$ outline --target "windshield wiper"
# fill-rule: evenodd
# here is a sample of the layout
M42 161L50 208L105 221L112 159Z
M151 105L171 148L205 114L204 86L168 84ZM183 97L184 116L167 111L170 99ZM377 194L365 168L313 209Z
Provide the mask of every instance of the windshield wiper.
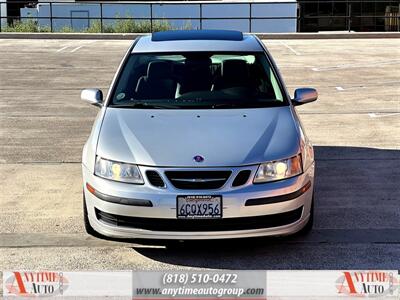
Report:
M174 109L179 108L178 106L167 104L151 104L144 102L130 102L132 103L116 104L111 105L111 107L118 108L134 108L153 109Z
M260 104L258 103L251 104L239 103L222 103L218 104L213 104L209 106L214 109L221 108L227 108L238 107L245 108L260 107Z
M272 101L274 102L261 103L263 102L249 103L238 102L224 103L219 103L210 105L210 108L216 109L221 108L219 109L228 108L254 108L273 107L282 106L282 103L281 103L277 101Z

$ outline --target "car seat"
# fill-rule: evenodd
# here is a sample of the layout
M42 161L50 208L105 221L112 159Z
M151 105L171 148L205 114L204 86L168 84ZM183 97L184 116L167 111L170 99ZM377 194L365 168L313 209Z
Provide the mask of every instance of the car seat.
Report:
M213 89L216 90L225 89L235 87L248 87L250 84L250 79L248 66L246 61L239 59L230 59L222 62L221 71L221 76L216 79Z
M177 85L177 83L173 75L172 65L170 62L162 61L153 61L148 64L147 75L139 78L135 91L137 99L174 99Z
M180 82L178 83L177 96L190 92L197 91L210 91L212 83L211 64L212 64L211 59L207 57L203 58L192 58L188 57L185 62Z

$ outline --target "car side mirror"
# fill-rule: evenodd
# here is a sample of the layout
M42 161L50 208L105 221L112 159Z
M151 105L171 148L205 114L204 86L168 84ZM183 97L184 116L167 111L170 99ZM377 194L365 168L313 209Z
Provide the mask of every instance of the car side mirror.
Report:
M312 102L317 100L318 96L318 92L313 88L298 88L300 89L296 89L294 95L294 99L292 99L292 102L294 106L302 105L308 103Z
M81 100L85 101L95 106L101 107L102 106L103 98L103 94L101 90L97 89L85 89L81 91Z

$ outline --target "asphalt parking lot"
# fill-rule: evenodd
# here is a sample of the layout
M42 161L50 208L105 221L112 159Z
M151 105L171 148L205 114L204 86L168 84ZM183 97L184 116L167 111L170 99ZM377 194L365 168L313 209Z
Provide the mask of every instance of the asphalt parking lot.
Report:
M263 239L240 241L196 243L168 249L163 246L98 240L85 234L82 221L82 187L80 165L82 147L89 134L97 109L82 102L79 97L81 89L88 87L107 89L120 60L130 43L125 41L51 40L0 40L0 270L31 269L72 270L106 270L129 269L137 270L189 268L238 269L400 269L400 39L362 39L358 40L282 40L264 41L276 59L291 94L296 87L311 86L318 89L321 98L316 102L299 108L304 125L315 146L317 163L315 230L307 238Z

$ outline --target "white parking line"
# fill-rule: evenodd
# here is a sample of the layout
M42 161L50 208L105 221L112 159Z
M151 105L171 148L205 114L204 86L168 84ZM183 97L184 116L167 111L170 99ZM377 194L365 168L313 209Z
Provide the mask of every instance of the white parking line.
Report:
M358 89L364 89L367 87L365 86L360 85L358 86L352 86L344 88L345 87L340 86L336 86L335 89L339 91L351 90Z
M57 50L56 52L60 52L68 48L69 47L71 46L66 46L64 47L63 47Z
M379 61L367 63L355 64L345 64L327 67L320 67L322 68L314 67L310 69L317 72L322 71L327 71L341 69L357 68L370 67L376 65L383 65L396 64L400 64L400 60L396 59L396 60L383 61Z
M400 112L396 113L391 113L383 114L369 113L368 115L372 118L390 117L391 116L400 115Z
M75 48L70 51L71 53L75 52L84 47L84 45L80 45L82 46L79 46Z
M285 43L280 41L280 43L291 51L296 55L301 55L301 54L290 46L286 44Z
M82 45L76 46L72 45L68 45L61 48L55 51L58 53L68 49L69 48L76 47L74 48L69 52L71 53L75 52L87 45L92 44L98 41L94 40L92 40L87 42Z

